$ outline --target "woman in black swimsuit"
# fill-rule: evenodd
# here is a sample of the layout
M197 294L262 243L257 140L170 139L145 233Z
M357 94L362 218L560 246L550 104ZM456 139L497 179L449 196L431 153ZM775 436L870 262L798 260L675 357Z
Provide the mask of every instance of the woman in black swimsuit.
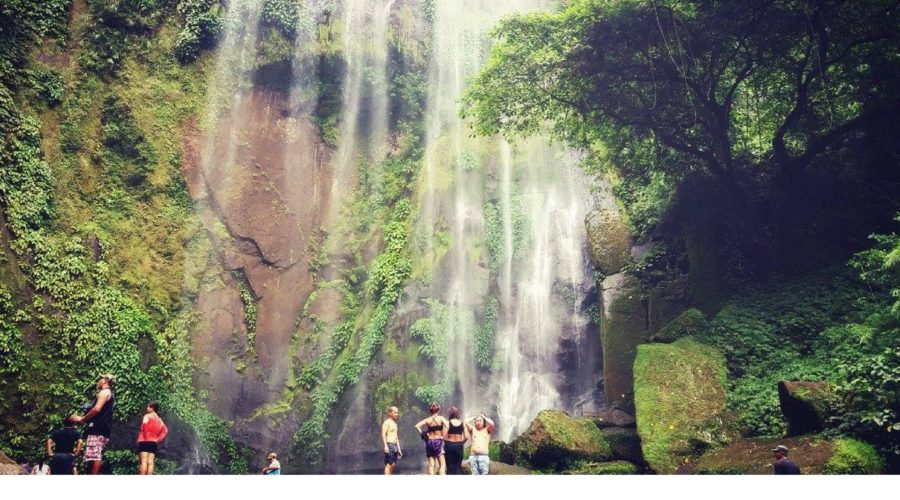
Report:
M414 426L419 433L423 432L422 426L427 425L427 435L423 435L423 438L427 438L425 442L426 455L428 462L428 474L431 475L437 474L446 475L446 468L444 444L444 436L447 431L448 423L446 419L439 415L440 407L437 403L430 406L431 416L421 421Z
M448 429L444 437L445 445L446 469L448 475L462 475L462 467L464 445L468 438L468 432L465 427L463 420L461 420L459 408L454 407L450 407L448 411L449 424Z

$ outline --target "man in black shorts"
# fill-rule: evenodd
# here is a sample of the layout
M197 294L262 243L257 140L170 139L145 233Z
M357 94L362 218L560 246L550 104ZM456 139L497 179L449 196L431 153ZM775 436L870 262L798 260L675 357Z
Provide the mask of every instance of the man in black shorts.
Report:
M382 426L382 437L385 467L384 472L385 475L391 475L397 462L402 456L402 452L400 448L397 421L399 417L399 409L393 406L388 409L387 417Z
M81 452L82 444L81 434L74 427L74 422L70 416L65 419L64 427L55 431L47 441L46 444L47 453L50 458L50 475L72 475L75 469L74 464L75 457Z

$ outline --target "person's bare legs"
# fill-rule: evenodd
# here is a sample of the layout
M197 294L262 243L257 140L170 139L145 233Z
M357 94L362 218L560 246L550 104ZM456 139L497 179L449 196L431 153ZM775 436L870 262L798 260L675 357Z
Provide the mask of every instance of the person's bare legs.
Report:
M149 475L153 475L154 473L155 455L155 453L148 453L148 459L147 470L146 474Z
M139 452L139 460L140 458L139 467L139 475L147 475L148 465L148 459L147 455L150 454L147 452Z
M385 466L384 473L386 475L392 475L392 472L394 468L394 465L390 464L386 464Z
M98 460L94 461L92 461L89 470L89 474L94 475L99 475L101 471L102 461Z
M429 457L428 460L428 475L435 475L435 470L437 465L434 457Z
M446 464L445 455L441 454L438 459L439 461L439 475L446 475Z

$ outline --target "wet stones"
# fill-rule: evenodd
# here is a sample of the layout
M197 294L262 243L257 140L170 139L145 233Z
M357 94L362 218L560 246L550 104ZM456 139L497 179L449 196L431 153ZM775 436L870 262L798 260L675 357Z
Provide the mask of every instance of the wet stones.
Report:
M631 235L629 230L618 211L609 209L600 209L590 212L585 218L585 222L591 259L595 267L605 274L613 274L619 272L629 260L631 249Z

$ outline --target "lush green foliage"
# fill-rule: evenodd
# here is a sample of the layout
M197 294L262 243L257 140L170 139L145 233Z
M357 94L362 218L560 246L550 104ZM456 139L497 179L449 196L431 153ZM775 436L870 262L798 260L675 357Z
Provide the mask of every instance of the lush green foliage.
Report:
M233 272L237 286L243 305L244 321L247 333L247 351L251 359L255 359L256 355L255 350L256 327L258 307L254 296L247 281L245 276L239 272Z
M113 475L138 475L139 459L138 454L130 450L112 450L104 452L104 464L108 464ZM170 460L156 458L154 462L154 475L170 475L175 471L177 464Z
M833 455L823 467L823 473L828 474L879 474L883 472L885 467L884 461L870 445L854 439L840 439L835 441Z
M477 323L474 334L474 350L476 365L483 369L492 369L495 362L495 338L498 326L499 310L499 300L495 297L488 297L485 303L480 319Z
M218 0L179 0L176 10L182 21L182 29L175 44L174 51L177 58L181 61L187 63L197 58L203 50L212 47L222 30L222 17Z
M490 201L485 203L483 211L485 242L489 252L491 269L494 274L499 273L500 267L507 257L507 252L504 234L505 230L503 208L499 201ZM510 197L509 216L511 224L512 242L512 258L521 257L527 247L530 237L528 220L521 195L516 192L514 186L514 191Z
M86 40L69 54L81 67L59 71L38 64L25 71L24 55L37 37L62 34L69 2L5 2L0 37L0 154L4 167L0 172L0 206L3 210L4 238L15 252L16 266L3 260L6 280L0 288L0 332L4 353L4 370L17 370L0 384L0 414L3 420L0 449L25 457L38 451L48 431L93 394L96 375L103 370L116 374L116 420L130 420L151 399L192 425L210 453L239 473L247 468L229 435L229 425L211 414L196 398L191 382L193 375L187 319L171 311L185 306L156 286L159 276L136 275L121 270L145 265L167 238L156 240L148 247L142 240L138 258L124 251L132 232L141 231L149 240L169 228L180 249L179 233L188 218L184 181L166 181L171 172L180 172L180 156L172 152L171 133L191 111L194 101L183 97L191 88L190 73L173 72L174 64L141 41L163 22L164 1L87 2L88 11L75 14L73 38ZM118 75L134 59L143 59L155 77L122 83ZM138 222L151 206L164 212L150 224ZM60 123L43 137L38 112L46 124ZM148 112L160 111L151 124L146 118ZM29 366L29 376L22 376L23 366ZM140 75L149 69L131 67ZM180 297L180 279L173 286ZM49 40L43 49L54 51Z
M781 380L827 380L836 386L842 402L834 411L835 415L829 425L835 431L860 437L877 444L879 449L891 453L900 448L895 434L898 429L898 390L900 383L900 323L888 296L898 283L894 267L888 257L895 242L886 245L890 237L877 237L878 245L875 249L858 254L853 261L854 266L863 270L861 282L847 269L835 268L787 283L777 284L735 298L711 321L710 328L699 337L725 351L731 376L728 407L736 412L742 429L747 435L779 435L786 429L778 408L777 383Z

